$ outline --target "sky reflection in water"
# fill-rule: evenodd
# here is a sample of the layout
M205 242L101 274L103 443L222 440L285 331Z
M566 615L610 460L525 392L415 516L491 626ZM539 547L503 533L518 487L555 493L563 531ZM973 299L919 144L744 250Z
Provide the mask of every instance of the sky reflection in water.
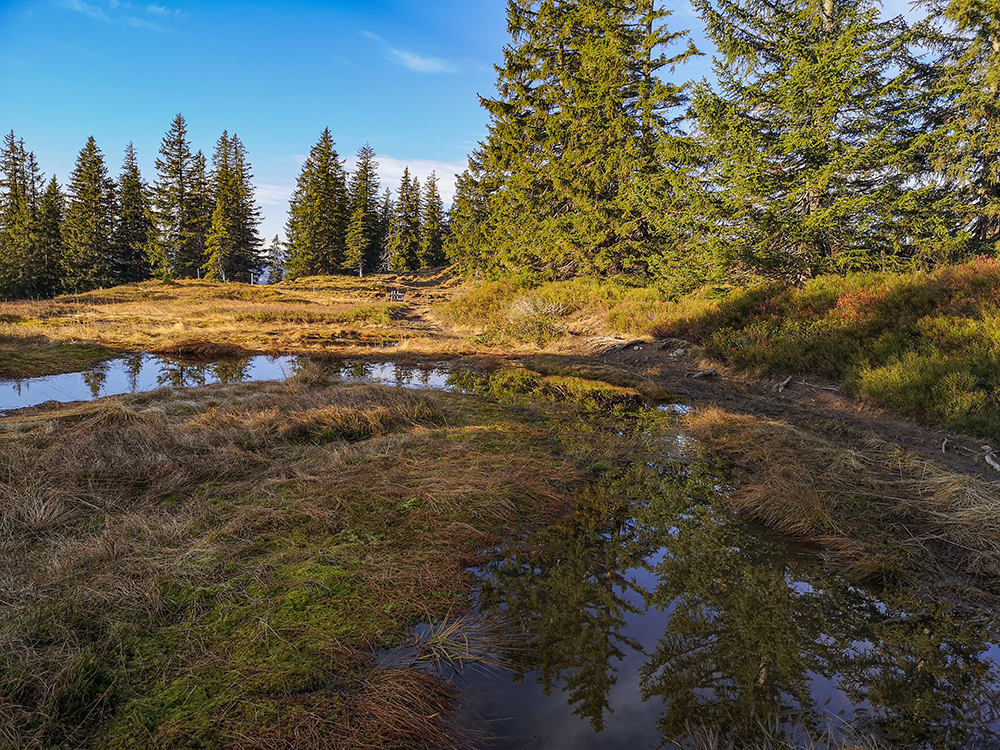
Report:
M84 372L34 378L17 381L0 381L0 412L37 405L50 401L65 402L84 401L106 396L150 391L162 387L196 387L209 384L282 380L294 374L299 366L299 358L258 356L225 362L197 363L146 354L133 354L103 363ZM354 362L330 369L345 379L412 387L447 388L449 374L442 369L431 367L405 367L387 363L368 363Z
M513 680L462 674L466 717L501 735L497 748L543 748L672 747L689 739L691 730L702 727L745 744L765 739L768 727L803 747L828 732L843 733L851 724L861 733L872 732L893 748L1000 748L1000 651L987 634L987 622L964 618L943 608L924 608L893 592L871 592L826 572L813 552L798 552L718 510L712 496L720 481L695 465L677 463L659 468L640 464L606 480L580 504L576 516L539 533L534 542L481 569L478 602L484 617L506 616L528 642L506 656L519 666Z

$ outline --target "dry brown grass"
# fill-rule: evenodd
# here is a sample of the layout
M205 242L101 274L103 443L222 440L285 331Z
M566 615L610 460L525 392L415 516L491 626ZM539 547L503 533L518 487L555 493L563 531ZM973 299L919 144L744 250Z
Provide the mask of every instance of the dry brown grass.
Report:
M555 513L569 502L559 488L581 476L576 459L561 454L551 432L520 423L502 407L459 395L439 395L371 386L329 385L317 367L286 382L203 388L188 392L182 402L164 391L21 413L0 422L0 745L4 747L278 747L425 747L441 741L450 690L425 674L375 671L364 652L399 638L416 618L445 615L463 603L464 568L525 522Z
M170 282L151 281L40 302L29 301L0 303L0 354L7 352L5 365L0 365L0 377L21 377L65 371L110 356L104 349L87 352L89 358L57 356L54 346L83 344L118 351L142 351L201 357L240 356L249 352L284 353L339 351L349 354L389 345L426 353L468 352L462 341L432 330L424 317L430 306L455 294L455 283L445 274L424 273L403 276L387 275L367 277L317 277L269 287L190 280ZM407 289L406 304L391 303L386 296L389 288Z
M420 750L443 747L451 738L447 721L454 713L453 701L457 690L427 674L405 669L373 670L363 684L344 701L332 688L281 699L278 721L273 724L244 723L234 730L227 747L236 750Z
M730 499L735 509L782 532L823 544L835 552L842 565L860 578L912 582L930 573L971 576L990 588L1000 571L1000 493L995 485L955 472L872 436L852 449L838 447L824 439L783 422L711 407L694 410L685 419L686 428L719 456L749 471Z

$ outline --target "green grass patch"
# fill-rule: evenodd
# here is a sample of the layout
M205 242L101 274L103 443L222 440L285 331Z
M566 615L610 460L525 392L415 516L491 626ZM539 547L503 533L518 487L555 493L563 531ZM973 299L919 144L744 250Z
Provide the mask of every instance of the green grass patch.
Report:
M320 307L302 308L271 308L241 313L236 316L236 321L249 323L310 325L311 324L356 324L391 325L394 314L406 305L386 303L387 304L361 305L348 308L331 310Z
M99 345L84 343L54 343L41 337L24 338L11 336L0 336L0 379L23 379L67 372L83 371L99 363L120 355L119 353Z
M709 354L738 369L763 374L818 375L839 381L854 393L904 414L941 423L960 431L1000 441L1000 261L982 257L976 261L931 272L899 274L875 273L818 277L797 288L771 284L734 290L719 297L698 293L669 305L669 321L657 327L657 335L686 338L704 345Z

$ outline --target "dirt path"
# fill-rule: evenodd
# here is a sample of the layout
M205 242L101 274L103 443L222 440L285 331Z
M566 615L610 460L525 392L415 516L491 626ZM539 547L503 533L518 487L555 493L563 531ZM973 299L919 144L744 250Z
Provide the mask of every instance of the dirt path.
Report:
M940 426L922 424L881 410L848 395L834 384L815 378L793 379L784 384L782 379L755 379L729 373L720 367L713 368L698 360L696 349L686 342L672 339L660 342L634 341L609 349L599 357L611 364L641 373L663 387L677 394L692 405L715 404L733 411L752 414L785 421L823 436L844 447L857 448L871 432L885 440L905 447L930 460L1000 485L1000 474L988 467L983 459L983 440L953 433Z
M851 396L835 384L818 378L760 379L729 372L723 367L703 360L698 347L686 341L675 339L660 341L596 338L582 341L577 355L551 355L517 356L519 360L555 361L562 364L596 362L654 382L658 386L675 394L691 405L711 404L735 411L787 422L823 437L844 448L863 449L864 439L873 434L884 440L907 448L927 459L996 484L1000 488L1000 473L988 466L983 458L985 441L952 432L941 426L924 424L886 411ZM410 326L440 341L460 339L436 321L428 305L418 298L408 308L403 317ZM471 355L462 359L486 362L496 357Z

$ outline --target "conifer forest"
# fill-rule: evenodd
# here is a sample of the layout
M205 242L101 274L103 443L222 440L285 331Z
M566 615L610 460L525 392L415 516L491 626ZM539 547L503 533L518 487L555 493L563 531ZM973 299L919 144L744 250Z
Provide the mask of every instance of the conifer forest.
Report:
M421 180L408 171L394 191L379 184L376 152L366 144L349 175L329 130L323 131L302 168L289 207L284 240L262 241L249 157L237 134L222 133L209 159L192 148L180 114L164 136L151 183L141 175L130 143L117 179L93 137L84 145L65 184L46 176L25 141L12 132L4 137L0 170L0 294L7 298L44 297L162 276L242 281L337 273L413 270L452 263L465 272L548 280L595 274L686 290L720 278L761 277L795 281L826 273L935 267L994 252L1000 227L1000 9L990 0L918 0L923 19L882 18L875 0L692 0L714 46L714 80L687 81L684 63L702 53L675 24L670 4L627 0L510 0L506 16L510 39L497 70L496 93L480 99L489 119L487 136L470 155L449 211L444 209L435 174Z

